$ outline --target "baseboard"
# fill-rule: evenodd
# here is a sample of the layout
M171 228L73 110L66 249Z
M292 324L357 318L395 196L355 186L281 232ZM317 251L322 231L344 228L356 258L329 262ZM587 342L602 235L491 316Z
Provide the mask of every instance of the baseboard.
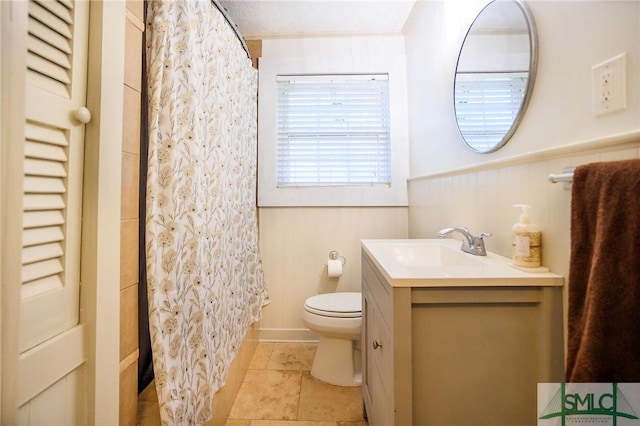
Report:
M308 329L292 329L270 328L261 328L259 331L259 341L264 342L317 342L318 338L315 333Z

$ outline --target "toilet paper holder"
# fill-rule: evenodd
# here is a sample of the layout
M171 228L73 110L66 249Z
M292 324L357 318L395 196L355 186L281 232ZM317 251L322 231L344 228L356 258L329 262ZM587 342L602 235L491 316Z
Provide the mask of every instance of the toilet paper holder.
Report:
M329 259L334 260L340 259L342 262L343 267L346 263L346 259L345 257L340 255L337 251L333 250L329 252Z

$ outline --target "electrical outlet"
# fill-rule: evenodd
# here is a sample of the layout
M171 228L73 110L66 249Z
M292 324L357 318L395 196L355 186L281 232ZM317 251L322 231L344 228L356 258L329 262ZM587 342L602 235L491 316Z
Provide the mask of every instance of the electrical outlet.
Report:
M592 67L592 92L593 112L595 116L599 116L626 109L626 56L624 53Z
M601 74L600 79L599 101L602 103L606 103L612 100L613 73L609 70L607 70Z

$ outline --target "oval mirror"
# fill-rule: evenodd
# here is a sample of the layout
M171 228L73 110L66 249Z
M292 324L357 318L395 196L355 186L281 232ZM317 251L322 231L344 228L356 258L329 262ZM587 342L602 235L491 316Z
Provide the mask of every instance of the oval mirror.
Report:
M495 0L485 6L472 23L463 42L457 62L454 85L454 103L457 125L464 140L471 149L479 153L494 152L506 143L514 133L526 109L534 84L537 61L537 35L534 20L526 5L518 0Z

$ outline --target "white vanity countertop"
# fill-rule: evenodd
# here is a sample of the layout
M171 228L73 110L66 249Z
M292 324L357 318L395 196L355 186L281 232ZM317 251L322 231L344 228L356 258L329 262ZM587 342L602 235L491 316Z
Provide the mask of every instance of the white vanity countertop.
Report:
M490 252L485 256L476 256L461 251L461 241L454 239L377 239L377 240L361 240L362 249L377 267L391 285L395 287L494 287L517 286L563 286L563 277L549 272L537 272L541 269L532 268L532 273L513 266L509 258Z

